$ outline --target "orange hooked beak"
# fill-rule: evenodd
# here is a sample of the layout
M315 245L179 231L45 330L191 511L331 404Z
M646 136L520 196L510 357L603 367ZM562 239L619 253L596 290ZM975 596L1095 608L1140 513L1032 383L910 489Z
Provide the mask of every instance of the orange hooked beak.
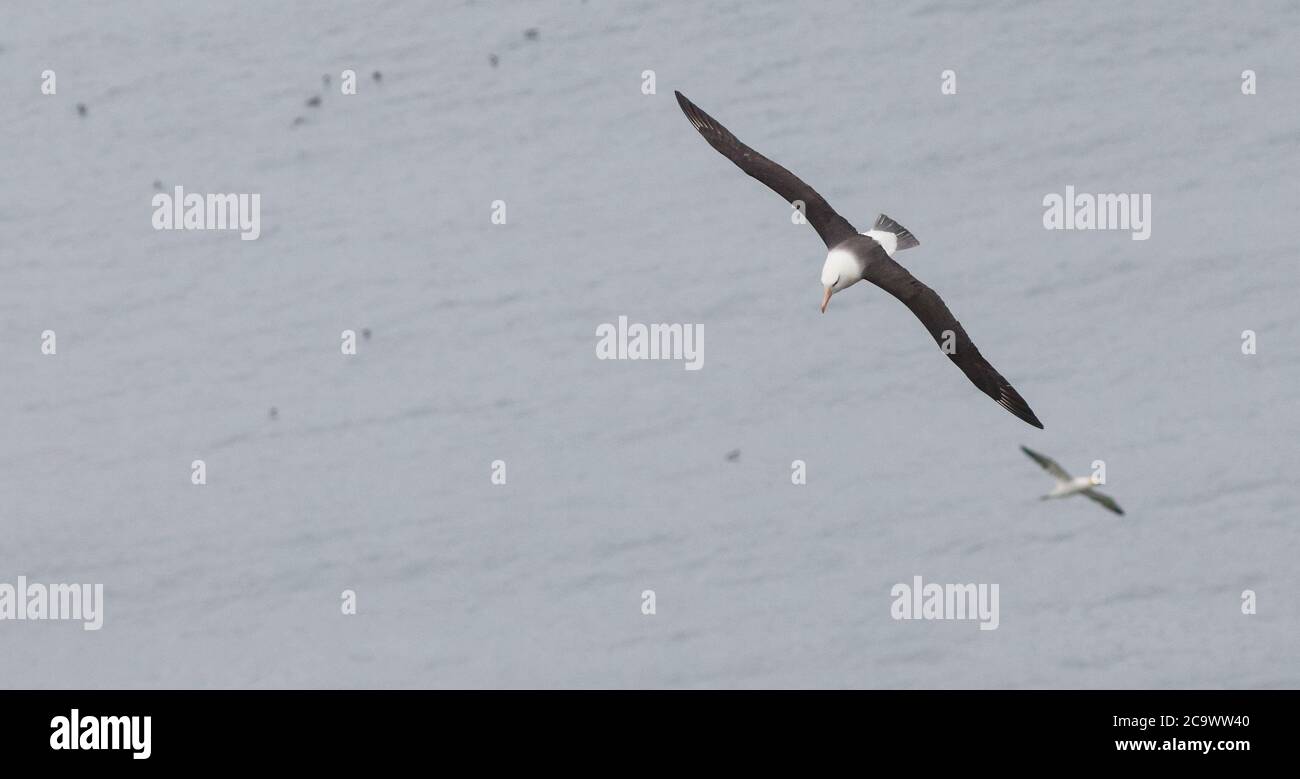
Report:
M832 295L832 287L825 287L824 296L820 308L822 313L824 314Z

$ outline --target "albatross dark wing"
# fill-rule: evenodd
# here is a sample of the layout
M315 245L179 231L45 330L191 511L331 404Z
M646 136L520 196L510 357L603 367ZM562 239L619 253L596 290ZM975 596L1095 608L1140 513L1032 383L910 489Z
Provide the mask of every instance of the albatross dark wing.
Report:
M689 120L711 146L735 163L744 172L763 183L791 203L803 201L805 215L829 248L858 233L852 225L832 209L825 199L809 186L785 168L760 154L740 141L723 126L692 103L679 92L675 92L678 103Z
M904 268L882 252L878 252L871 262L867 263L864 277L902 301L923 324L942 350L946 341L951 343L949 357L963 372L973 384L1007 410L1025 422L1041 429L1042 425L1025 401L981 354L960 324L938 295L932 289L920 282Z

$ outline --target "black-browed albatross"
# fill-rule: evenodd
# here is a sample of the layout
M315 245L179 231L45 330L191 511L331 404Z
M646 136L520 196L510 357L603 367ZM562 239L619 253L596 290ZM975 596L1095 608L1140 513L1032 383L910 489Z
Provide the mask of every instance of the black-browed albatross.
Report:
M820 310L824 313L832 295L865 278L903 302L921 322L935 340L974 385L1014 415L1037 428L1043 427L1027 403L981 354L963 328L938 295L892 259L895 253L920 244L907 229L881 213L870 232L861 233L826 202L817 192L785 168L753 150L676 90L676 99L686 116L708 143L747 173L793 204L802 203L804 217L814 227L829 249L822 271L823 297Z

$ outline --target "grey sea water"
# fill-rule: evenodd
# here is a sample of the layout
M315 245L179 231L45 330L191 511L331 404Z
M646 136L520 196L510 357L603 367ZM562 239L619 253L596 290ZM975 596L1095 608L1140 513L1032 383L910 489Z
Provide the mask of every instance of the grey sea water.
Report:
M90 633L74 622L0 622L0 687L1295 687L1300 685L1296 517L1300 158L1299 9L1292 3L638 3L546 2L12 4L0 29L0 420L0 581L104 583L104 629ZM817 313L824 247L779 198L708 147L681 115L671 93L678 88L752 146L800 174L864 231L883 210L922 241L898 259L942 295L986 356L1031 403L1047 430L1030 429L975 390L896 299L860 284ZM154 182L191 191L261 193L262 236L152 230ZM890 619L890 587L918 575L935 582L1000 584L1000 626ZM1152 194L1152 236L1043 229L1043 199L1065 189ZM704 325L704 366L595 359L595 327L618 319ZM1100 458L1124 518L1082 499L1040 503L1052 481L1017 449L1024 443L1082 475ZM340 355L340 331L365 329L356 357ZM338 94L343 68L359 74L356 96ZM340 615L342 590L357 592L357 615ZM42 331L57 332L57 356L40 354ZM208 484L190 484L192 460L206 461ZM956 71L957 94L940 94L941 71ZM807 462L807 485L791 484L791 461ZM57 72L57 95L40 94L43 70ZM1258 614L1240 613L1244 589L1258 593ZM490 483L492 461L506 461L507 485ZM508 224L491 224L492 201L506 201ZM1258 94L1242 95L1244 69L1257 72ZM1245 329L1257 332L1258 354L1240 352ZM655 70L657 94L642 94L642 71ZM640 612L645 589L655 590L657 614Z

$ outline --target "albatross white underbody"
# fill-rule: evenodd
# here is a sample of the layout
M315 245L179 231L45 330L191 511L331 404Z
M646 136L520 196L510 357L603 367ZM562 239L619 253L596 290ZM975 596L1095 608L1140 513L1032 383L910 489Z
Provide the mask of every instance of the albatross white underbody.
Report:
M1044 427L1027 403L982 355L938 294L918 280L893 259L896 253L920 245L908 229L882 214L868 232L860 233L813 189L789 171L738 140L736 136L678 92L674 92L680 108L707 142L744 171L776 192L793 205L801 206L806 219L816 230L829 250L821 274L823 293L821 309L824 314L832 296L865 279L899 299L918 318L943 351L981 391L1018 418L1038 428Z

